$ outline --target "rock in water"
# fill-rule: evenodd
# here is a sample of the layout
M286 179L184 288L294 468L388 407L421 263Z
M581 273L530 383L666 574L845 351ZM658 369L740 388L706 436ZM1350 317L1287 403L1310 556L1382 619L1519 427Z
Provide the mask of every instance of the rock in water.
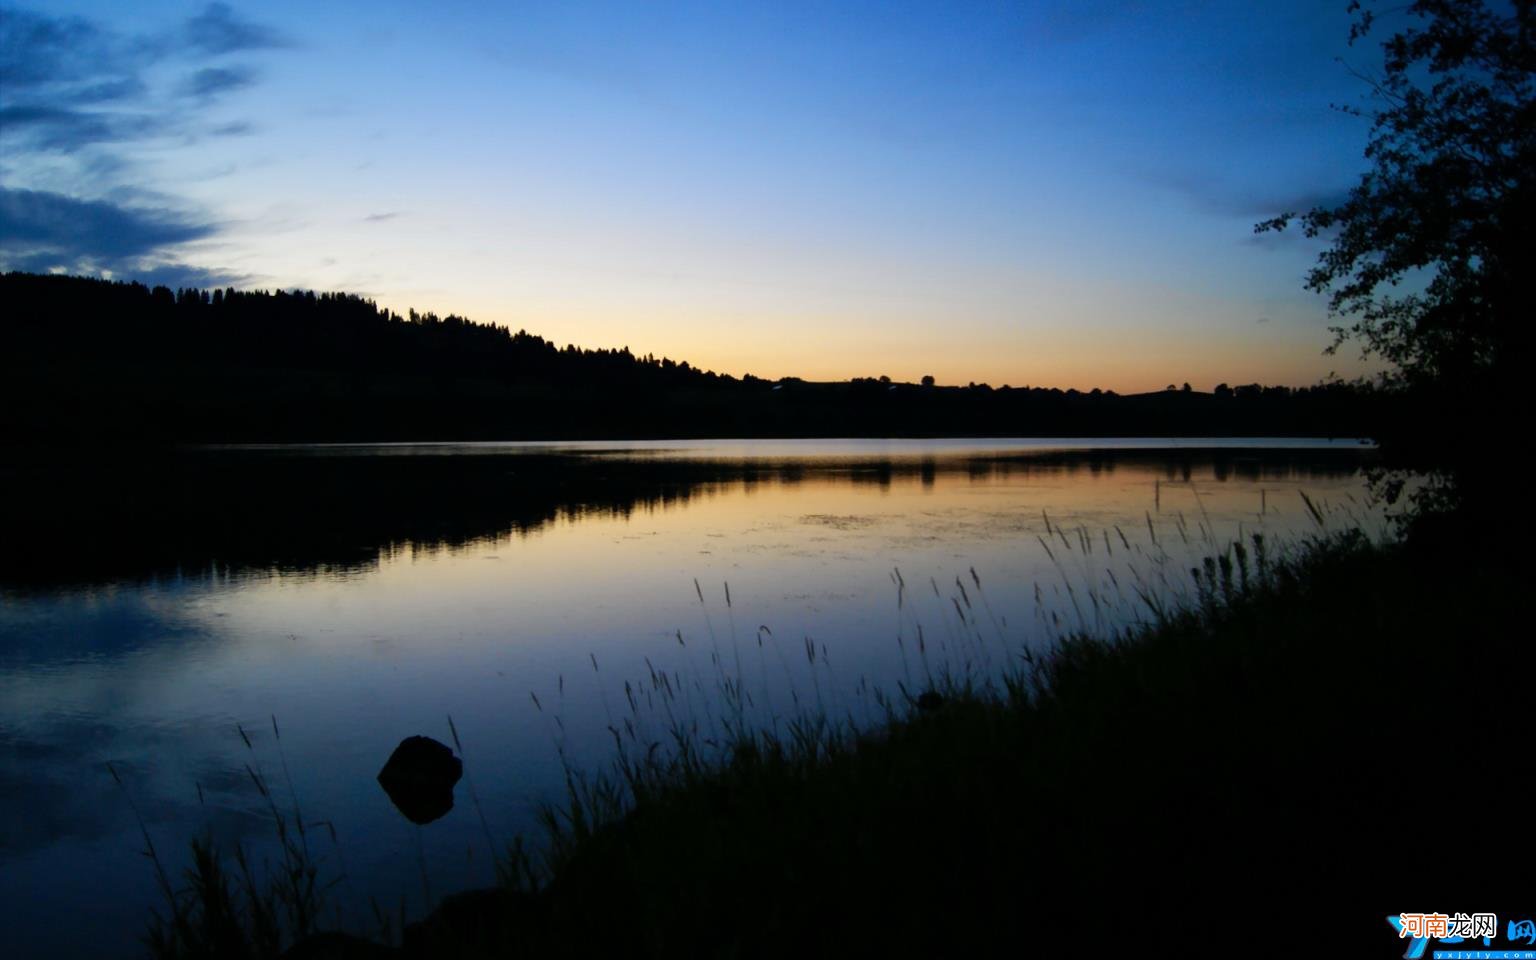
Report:
M445 744L424 736L411 736L402 741L385 764L377 779L398 810L408 819L417 824L428 824L444 815L453 808L453 788L462 775L462 763Z

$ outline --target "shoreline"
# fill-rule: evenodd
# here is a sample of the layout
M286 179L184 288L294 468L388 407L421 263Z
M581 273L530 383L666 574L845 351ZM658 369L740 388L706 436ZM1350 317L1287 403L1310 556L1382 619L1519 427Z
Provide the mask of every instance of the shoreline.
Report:
M329 938L327 949L372 949L377 956L493 956L519 949L563 955L621 948L636 954L765 955L783 950L912 952L1078 943L1088 929L1099 947L1158 942L1194 949L1240 933L1256 904L1301 910L1307 902L1360 908L1321 925L1358 944L1378 943L1380 918L1432 894L1510 898L1514 864L1497 856L1405 849L1401 837L1421 823L1468 822L1507 836L1521 824L1517 797L1473 791L1451 796L1405 787L1397 746L1407 741L1432 751L1469 741L1496 758L1522 749L1516 694L1533 663L1531 649L1503 631L1515 617L1516 573L1484 557L1454 565L1407 545L1375 545L1345 534L1318 540L1298 559L1265 558L1262 540L1210 558L1197 601L1117 638L1070 636L1052 653L990 688L941 682L891 701L887 720L874 730L845 729L825 715L805 714L777 735L749 731L718 752L683 737L671 753L621 748L610 770L572 774L570 796L545 810L549 831L538 853L527 847L503 861L504 887L448 897L419 925L391 930L404 951ZM1200 905L1203 935L1158 922ZM1465 644L1450 661L1444 644L1454 622ZM288 956L364 955L293 951Z

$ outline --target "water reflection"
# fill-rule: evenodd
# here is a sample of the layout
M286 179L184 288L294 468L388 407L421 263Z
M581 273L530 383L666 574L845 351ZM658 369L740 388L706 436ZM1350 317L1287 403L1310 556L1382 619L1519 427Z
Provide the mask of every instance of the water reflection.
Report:
M762 487L794 488L808 482L889 488L903 482L932 492L940 476L963 475L971 481L1054 479L1161 470L1163 481L1187 483L1198 473L1222 483L1298 482L1352 470L1365 454L1355 445L1335 444L1256 451L1219 440L1174 450L1127 442L1118 447L974 447L975 441L778 441L753 447L726 445L500 445L482 444L211 448L140 461L11 466L4 469L9 494L3 506L11 548L0 553L0 590L20 591L123 581L200 581L214 586L250 572L334 576L369 570L399 555L458 549L530 534L556 523L586 517L630 517L737 490L748 494Z
M802 697L856 716L871 706L860 688L891 685L918 667L894 640L924 626L934 657L968 654L954 632L951 584L974 568L985 585L989 634L1036 643L1072 614L1063 579L1095 589L1114 576L1178 574L1211 543L1250 530L1276 537L1312 528L1298 491L1365 516L1359 449L1081 449L819 442L811 452L608 445L575 451L502 447L203 451L169 463L11 468L0 598L0 902L34 904L11 928L22 955L129 952L154 892L129 798L173 857L197 830L259 842L270 837L247 764L338 832L327 858L348 876L338 895L361 904L419 900L418 842L438 895L489 878L483 827L459 806L416 833L375 782L381 758L414 733L446 739L449 713L463 736L463 760L496 835L531 828L534 802L560 789L557 741L578 764L601 760L627 710L622 684L658 669L675 675L706 722L713 676L740 660L760 721ZM1084 617L1109 623L1129 609L1107 593ZM910 592L899 612L891 577L898 567ZM795 651L807 642L823 653L813 671ZM110 760L127 787L120 791L104 770ZM281 756L271 716L282 720Z

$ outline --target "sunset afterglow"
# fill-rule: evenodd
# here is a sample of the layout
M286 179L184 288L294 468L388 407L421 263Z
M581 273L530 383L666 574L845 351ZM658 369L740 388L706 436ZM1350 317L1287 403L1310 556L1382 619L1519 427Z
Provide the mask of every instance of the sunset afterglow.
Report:
M94 273L178 285L349 290L396 309L457 313L589 347L624 346L728 373L829 380L871 376L1144 391L1175 381L1304 384L1361 371L1352 352L1328 358L1325 306L1299 282L1317 248L1297 236L1254 238L1255 220L1341 196L1358 169L1363 123L1328 107L1360 100L1342 3L1146 6L1115 3L680 6L534 4L492 12L478 4L217 4L64 2L6 11L0 268Z

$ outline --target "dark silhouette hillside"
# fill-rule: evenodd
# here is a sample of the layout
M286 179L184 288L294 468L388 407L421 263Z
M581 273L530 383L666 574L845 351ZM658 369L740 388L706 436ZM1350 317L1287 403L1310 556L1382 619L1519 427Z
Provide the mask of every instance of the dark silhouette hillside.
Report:
M1371 435L1376 400L1349 386L1331 385L1305 389L1243 387L1206 394L1184 389L1134 396L1070 390L893 383L886 377L825 384L724 375L623 349L560 348L538 336L448 315L394 313L355 295L168 288L84 278L12 273L0 276L0 375L0 431L21 443L464 440L686 437L852 436Z

